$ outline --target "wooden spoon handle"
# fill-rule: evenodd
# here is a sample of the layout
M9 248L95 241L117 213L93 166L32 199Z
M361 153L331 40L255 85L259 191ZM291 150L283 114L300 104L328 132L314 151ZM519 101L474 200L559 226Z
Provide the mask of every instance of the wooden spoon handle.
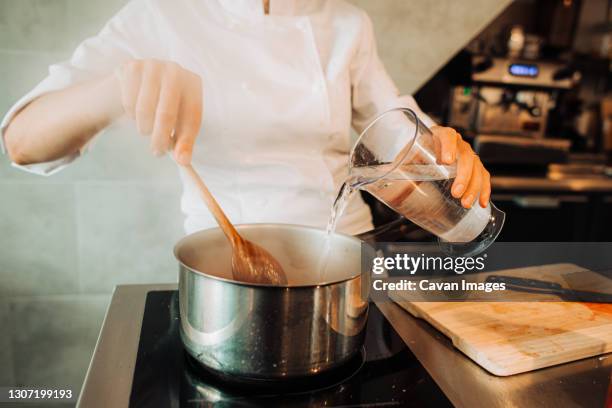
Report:
M181 166L190 177L197 187L204 201L224 233L229 240L235 247L242 239L219 205L206 186L201 178L190 163L189 165Z

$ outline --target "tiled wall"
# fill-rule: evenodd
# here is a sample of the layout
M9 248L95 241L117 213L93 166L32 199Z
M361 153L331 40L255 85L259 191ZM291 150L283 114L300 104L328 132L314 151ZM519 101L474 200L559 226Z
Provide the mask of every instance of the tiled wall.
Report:
M145 139L137 136L131 126L122 124L99 136L91 152L69 168L49 178L33 176L12 168L4 157L0 159L0 385L41 385L80 388L113 286L122 283L169 282L176 280L176 268L172 255L172 245L182 234L182 219L179 209L180 188L176 170L168 159L153 159L147 152ZM379 39L381 54L402 91L411 92L497 13L508 0L473 0L458 2L450 0L396 0L374 1L354 1L371 12ZM43 77L50 62L65 59L80 40L97 31L108 17L121 7L125 0L0 0L0 112L5 112L11 104Z
M78 393L92 353L113 287L120 283L171 282L176 280L176 265L173 261L172 246L182 234L182 218L179 207L180 190L176 169L169 159L156 159L147 154L145 139L135 134L131 126L116 126L98 137L91 151L74 165L51 177L37 177L10 167L5 157L0 158L0 385L39 385L72 387ZM104 21L121 7L125 0L0 0L0 112L4 113L12 103L44 77L49 63L65 59L80 40L100 29Z

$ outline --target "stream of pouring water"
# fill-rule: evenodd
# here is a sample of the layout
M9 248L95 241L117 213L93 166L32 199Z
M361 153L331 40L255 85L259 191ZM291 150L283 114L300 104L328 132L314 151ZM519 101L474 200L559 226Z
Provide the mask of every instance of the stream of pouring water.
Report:
M452 197L450 190L456 176L456 168L437 165L407 163L394 168L389 164L353 169L353 173L342 185L333 205L327 227L327 234L319 263L319 275L322 283L325 276L326 268L331 255L333 237L338 221L345 210L353 194L360 189L366 190L387 206L416 224L447 242L459 243L472 241L481 233L490 220L490 207L483 208L476 204L469 208L462 207L460 200Z
M326 234L319 262L318 271L320 282L324 282L326 270L329 262L332 242L332 236L336 229L338 222L345 210L353 194L362 186L368 182L356 177L348 177L339 190L339 192L334 201L328 221L326 229Z
M348 204L350 198L356 189L350 182L350 180L346 180L342 185L332 207L331 213L328 222L326 229L328 239L335 230L337 226L338 221L346 208Z
M327 234L323 246L319 262L318 270L320 282L324 282L326 270L331 256L332 238L337 226L339 220L342 216L352 197L356 192L379 179L380 176L385 174L389 171L389 167L394 165L390 164L373 166L365 166L357 169L353 169L353 174L348 176L341 186L332 206L326 229Z
M346 208L353 194L357 191L371 184L389 171L389 168L392 164L386 165L366 166L354 169L354 175L349 175L341 186L332 206L331 212L327 226L327 234L328 240L335 230L338 222Z

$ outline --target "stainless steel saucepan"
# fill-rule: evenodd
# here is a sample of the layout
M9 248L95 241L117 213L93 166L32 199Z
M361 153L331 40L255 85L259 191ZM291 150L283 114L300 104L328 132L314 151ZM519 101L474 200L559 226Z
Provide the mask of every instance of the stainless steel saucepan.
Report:
M204 366L223 375L256 380L273 380L309 376L337 367L361 351L364 338L368 306L361 293L360 258L361 240L337 233L332 236L330 255L324 276L320 276L320 260L326 237L326 231L302 226L274 224L253 224L236 227L240 234L264 247L283 265L288 277L288 284L281 286L242 283L231 279L231 249L220 229L216 228L197 232L182 239L175 247L175 255L180 264L179 297L181 323L180 330L182 340L188 353Z

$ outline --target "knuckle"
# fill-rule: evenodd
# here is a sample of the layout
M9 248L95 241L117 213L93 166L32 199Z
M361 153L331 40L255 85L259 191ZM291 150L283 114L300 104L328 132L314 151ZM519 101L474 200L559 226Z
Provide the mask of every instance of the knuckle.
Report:
M160 72L162 67L161 66L158 62L151 60L149 60L144 67L144 72L145 72L151 75L156 75Z
M182 142L178 141L174 147L175 152L180 153L184 153L191 154L193 151L193 145L192 143Z
M158 132L154 135L156 136L153 138L153 142L152 144L157 147L157 150L162 151L167 151L170 145L170 138L168 133L166 132Z
M198 126L195 124L186 124L183 130L183 134L189 139L193 139L197 136L198 130Z
M179 151L183 151L190 152L193 150L193 142L189 140L179 140L181 141L177 142L176 147Z
M473 159L474 159L472 155L465 152L462 152L462 154L460 156L463 167L464 165L467 171L468 168L470 172L473 165Z
M192 132L182 132L178 139L178 140L182 145L192 147L190 146L194 145L197 137L197 134Z
M125 69L128 73L135 74L141 72L143 63L141 60L131 60L124 65Z
M435 128L436 130L437 137L443 141L449 141L452 135L448 128L439 126Z
M143 62L143 60L139 59L132 59L126 63L126 66L132 68L137 68L142 66Z
M165 61L165 65L170 69L177 71L181 71L183 70L182 66L178 63L174 61Z
M477 174L471 174L470 176L469 185L469 189L473 191L474 190L478 189L481 183L481 179L479 175Z
M177 114L173 112L165 110L158 110L156 114L156 119L161 123L165 124L169 123L173 123L176 119L177 118Z
M140 106L138 106L137 108L136 106L135 112L134 112L137 117L145 120L151 118L153 115L150 109L147 109Z
M153 59L146 59L144 60L143 61L143 68L148 69L153 69L159 66L159 62L157 60Z
M163 66L163 70L165 74L172 78L178 78L181 72L181 69L179 65L173 62L165 62Z
M478 157L472 152L468 152L466 155L469 159L470 166L473 168L479 167L478 166Z
M458 168L456 179L465 184L466 180L467 182L469 178L471 174L472 173L463 168Z
M189 101L189 103L186 103L183 109L186 118L190 118L191 119L186 121L186 125L192 125L200 119L198 119L201 114L201 108L200 104L195 101Z
M199 86L201 86L202 82L201 77L197 74L190 71L186 71L190 74L188 74L191 81L193 81L194 85Z
M464 194L465 197L474 196L477 194L478 191L479 190L472 185L471 186L467 188Z
M136 104L136 110L140 110L154 114L156 109L157 99L157 89L156 91L152 85L148 87L143 87L139 93Z
M136 103L136 111L142 113L151 114L152 116L155 112L155 107L156 99L149 95L140 95Z

